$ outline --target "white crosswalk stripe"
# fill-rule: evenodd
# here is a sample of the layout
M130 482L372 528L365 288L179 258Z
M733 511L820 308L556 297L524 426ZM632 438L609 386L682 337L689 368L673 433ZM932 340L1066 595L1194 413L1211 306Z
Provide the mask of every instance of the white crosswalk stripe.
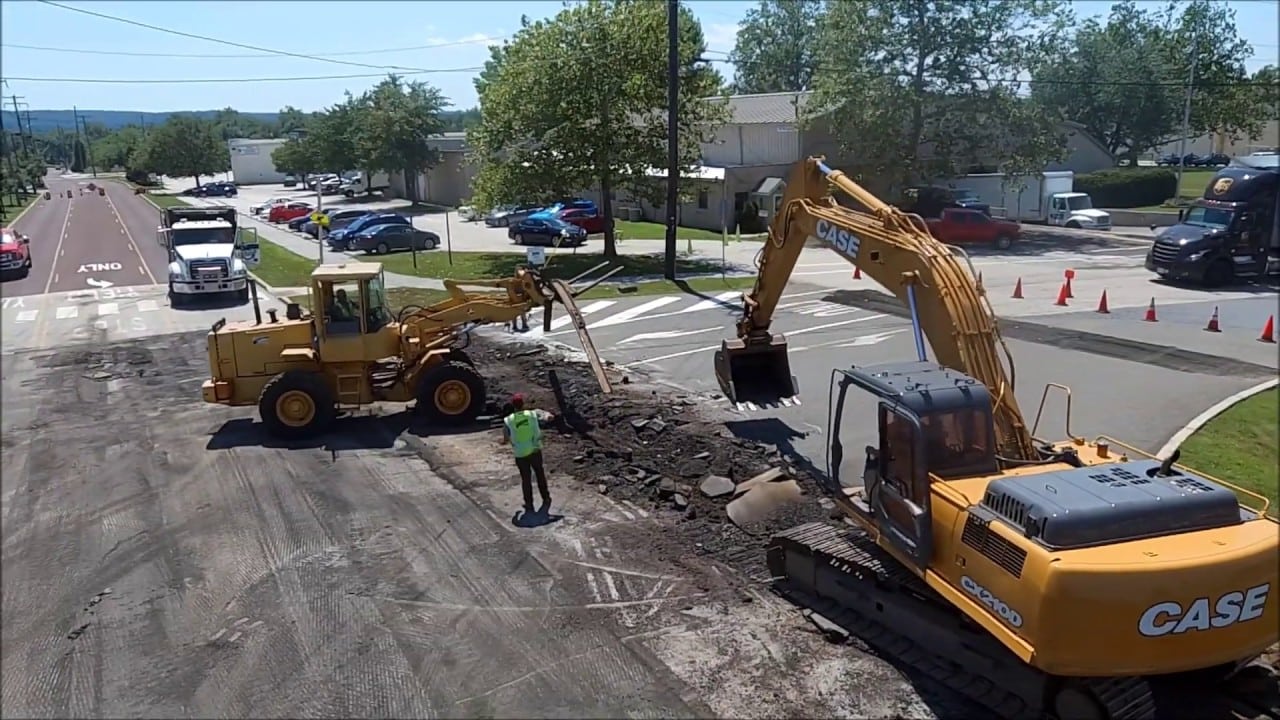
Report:
M37 318L38 310L24 310L19 312L18 312L15 318L15 322L24 323L33 321Z
M73 319L77 317L79 309L77 306L60 306L56 308L56 319L62 320L65 319Z
M679 312L686 313L704 310L729 307L730 308L737 308L741 305L731 302L741 297L742 293L739 291L731 291L718 294L714 299L703 300Z
M675 302L679 302L682 298L678 296L662 296L643 304L628 308L595 323L588 324L588 329L625 323L664 306Z
M593 302L579 308L580 312L584 316L604 310L614 305L618 301L606 301ZM570 324L573 320L566 313L553 319L550 327L553 332Z
M101 317L109 315L114 315L119 313L119 303L111 302L109 303L100 303L97 307L97 316Z

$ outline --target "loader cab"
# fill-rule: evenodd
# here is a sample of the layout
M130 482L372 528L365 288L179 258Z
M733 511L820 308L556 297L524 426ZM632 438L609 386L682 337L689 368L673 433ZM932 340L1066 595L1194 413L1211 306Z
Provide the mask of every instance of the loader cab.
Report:
M864 512L904 555L923 568L929 564L933 546L930 506L931 483L935 481L994 474L998 471L991 397L986 387L974 378L932 362L909 362L836 370L833 377L835 395L828 434L831 440L828 456L828 476L836 491L853 484L840 477L844 457L842 423L849 387L859 387L878 399L878 444L867 446L862 481Z
M327 362L364 362L396 354L398 350L398 340L392 328L394 318L387 302L382 266L378 263L353 263L318 266L311 275L310 297L318 354Z

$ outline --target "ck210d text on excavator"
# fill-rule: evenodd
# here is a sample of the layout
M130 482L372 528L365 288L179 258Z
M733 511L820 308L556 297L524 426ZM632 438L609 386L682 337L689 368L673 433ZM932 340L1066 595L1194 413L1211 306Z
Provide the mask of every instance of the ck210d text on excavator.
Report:
M774 536L767 562L784 595L1007 717L1118 720L1170 717L1168 691L1213 679L1212 692L1226 696L1246 674L1275 686L1274 669L1252 662L1280 639L1277 587L1280 583L1280 524L1266 515L1267 499L1176 464L1177 454L1161 460L1103 435L1092 441L1072 435L1070 389L1047 385L1030 428L1014 397L1013 360L1000 336L993 312L964 252L936 241L922 219L885 204L818 157L796 165L758 261L758 274L732 338L715 353L715 375L732 401L766 404L797 394L784 336L770 331L773 315L807 238L817 237L899 298L909 308L917 356L913 361L832 370L825 488L849 521L841 528L814 522ZM867 447L859 480L845 481L842 427L850 387L877 398L878 445ZM1066 396L1066 441L1045 441L1036 435L1045 400L1055 388ZM1256 716L1280 718L1280 710L1265 705ZM926 339L937 359L927 360Z

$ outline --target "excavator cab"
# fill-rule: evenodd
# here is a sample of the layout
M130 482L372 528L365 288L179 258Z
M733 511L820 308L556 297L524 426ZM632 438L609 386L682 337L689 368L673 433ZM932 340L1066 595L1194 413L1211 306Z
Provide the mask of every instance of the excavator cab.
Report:
M946 479L992 475L998 471L991 397L985 386L973 378L935 363L917 361L838 370L833 373L833 411L830 415L828 467L829 491L847 497L840 472L844 457L841 424L849 387L856 386L878 398L879 444L867 447L862 479L861 501L853 508L875 523L906 556L910 557L922 568L928 565L933 546L930 511L930 477Z
M762 337L744 340L740 338L724 340L714 359L715 374L722 392L732 403L752 403L758 405L770 405L799 394L798 382L790 370L787 340L780 334L770 334Z

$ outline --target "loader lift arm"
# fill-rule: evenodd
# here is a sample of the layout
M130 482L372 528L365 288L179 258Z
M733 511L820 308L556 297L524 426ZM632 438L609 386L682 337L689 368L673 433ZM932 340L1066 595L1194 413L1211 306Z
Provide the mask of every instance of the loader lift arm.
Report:
M729 399L768 402L796 394L786 355L785 337L771 333L772 319L808 237L816 237L911 308L917 352L924 361L926 336L940 364L966 372L991 389L997 443L1001 457L1017 461L1037 461L1041 458L1013 392L1013 361L999 333L991 308L971 269L962 266L951 248L934 238L919 215L908 214L886 204L839 171L827 167L820 156L797 163L789 176L781 210L774 217L758 261L756 283L744 297L744 312L736 324L737 338L725 341L716 357L716 376ZM831 191L834 187L862 207L856 210L837 203ZM1002 350L1008 363L1008 374L999 356Z

